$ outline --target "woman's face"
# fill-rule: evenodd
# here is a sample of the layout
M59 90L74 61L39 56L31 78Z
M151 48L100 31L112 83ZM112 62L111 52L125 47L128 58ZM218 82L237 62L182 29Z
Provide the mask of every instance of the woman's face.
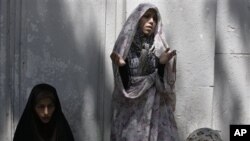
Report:
M52 100L51 99L51 98L50 98L47 97L43 98L39 100L38 101L35 106L35 109L36 113L40 119L43 123L48 123L50 120L55 110L55 106Z
M139 26L141 30L142 30L144 34L148 36L152 34L153 33L154 33L157 22L157 15L155 10L154 9L150 9L148 10L147 10L143 16L141 18L139 22Z

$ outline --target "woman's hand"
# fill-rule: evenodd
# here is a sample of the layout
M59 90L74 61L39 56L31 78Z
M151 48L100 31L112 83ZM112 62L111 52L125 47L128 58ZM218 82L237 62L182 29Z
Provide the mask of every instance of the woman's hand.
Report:
M176 50L172 50L171 52L170 48L167 48L160 56L159 62L161 63L159 64L165 64L170 60L174 57L173 56L177 55L176 54Z
M110 56L111 60L117 65L120 67L125 65L126 64L123 58L118 54L114 52L112 52L112 54Z

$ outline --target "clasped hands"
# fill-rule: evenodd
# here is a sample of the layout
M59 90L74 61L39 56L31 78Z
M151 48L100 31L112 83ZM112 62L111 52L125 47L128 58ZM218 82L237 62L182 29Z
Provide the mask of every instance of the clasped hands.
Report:
M170 60L176 55L176 50L172 50L171 52L170 48L167 48L160 56L159 60L160 64L165 64ZM110 56L111 59L114 63L115 64L120 67L125 65L126 63L122 57L117 53L116 52L112 52L112 54Z

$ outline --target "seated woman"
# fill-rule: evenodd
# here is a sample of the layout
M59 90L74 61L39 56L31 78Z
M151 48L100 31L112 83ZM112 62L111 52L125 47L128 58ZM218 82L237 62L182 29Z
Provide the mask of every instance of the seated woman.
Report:
M50 85L46 84L39 84L34 86L32 90L25 108L20 120L18 124L15 132L13 141L74 141L72 133L68 123L61 109L61 107L57 93L56 89Z

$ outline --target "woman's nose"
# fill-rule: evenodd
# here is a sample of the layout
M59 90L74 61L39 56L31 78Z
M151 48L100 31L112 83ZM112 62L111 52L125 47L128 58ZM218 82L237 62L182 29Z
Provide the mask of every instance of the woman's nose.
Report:
M152 23L153 25L154 21L153 17L150 17L149 22L150 23Z
M45 107L44 112L45 115L48 115L48 107Z

